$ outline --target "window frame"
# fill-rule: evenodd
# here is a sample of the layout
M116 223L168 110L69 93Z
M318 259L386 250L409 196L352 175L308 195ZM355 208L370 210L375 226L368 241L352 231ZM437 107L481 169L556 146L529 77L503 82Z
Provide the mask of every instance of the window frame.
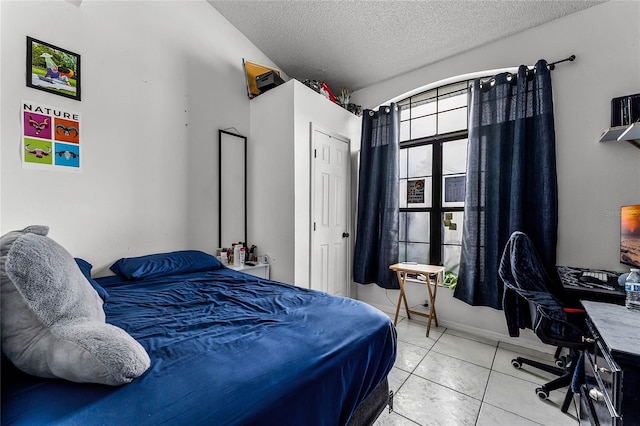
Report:
M468 130L454 132L444 135L439 135L423 138L419 140L408 141L400 144L400 149L426 145L432 145L433 148L432 161L433 159L431 181L432 185L431 192L431 207L403 207L399 208L400 213L413 212L428 212L430 220L429 227L430 236L429 241L429 263L435 265L443 265L442 218L444 213L449 212L464 212L464 207L444 207L442 199L442 186L444 181L444 177L442 167L442 144L449 142L468 138ZM410 241L405 232L405 243Z
M400 142L400 150L427 145L432 145L431 184L431 207L400 207L400 213L422 212L429 213L429 222L428 263L435 265L444 265L444 248L442 227L445 213L452 212L464 212L464 206L443 206L443 186L444 182L443 165L443 144L454 141L468 139L469 112L469 90L472 79L461 78L457 81L453 81L418 92L399 101L399 105L406 104L411 108L411 98L423 95L430 91L435 91L435 112L431 113L436 117L435 129L436 134ZM465 129L438 134L439 124L439 113L463 108L467 109ZM459 85L465 82L467 86L467 100L466 105L440 111L439 107L440 97L444 97L452 92L447 91L441 96L440 91L455 85ZM405 244L404 258L406 259L406 245L411 242L406 227L404 231L405 240L398 240ZM410 116L407 121L427 116L414 117ZM409 124L409 137L411 137L411 124Z
M434 82L414 88L392 98L378 105L375 109L377 109L384 105L392 103L400 104L409 98L437 88L465 81L470 82L479 78L484 80L501 73L517 73L519 67L504 67L480 71L476 71L444 78ZM410 144L416 145L429 143L438 140L445 141L444 135L437 135L414 140L405 141L400 143L400 148L410 147ZM447 211L460 211L464 212L464 207L446 207ZM468 138L468 112L467 115L467 129L463 132L467 135L459 138ZM412 208L401 208L401 211L408 211ZM438 251L442 254L442 244L440 244ZM439 264L442 264L442 255L439 259ZM440 234L439 241L443 240ZM430 223L430 233L432 227Z

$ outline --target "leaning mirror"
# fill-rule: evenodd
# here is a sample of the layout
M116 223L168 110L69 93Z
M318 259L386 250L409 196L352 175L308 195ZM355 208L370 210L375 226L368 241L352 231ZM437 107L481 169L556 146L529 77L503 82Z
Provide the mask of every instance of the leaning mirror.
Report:
M247 138L241 135L222 130L219 131L219 247L230 247L233 242L246 242L247 221L246 216L246 156Z

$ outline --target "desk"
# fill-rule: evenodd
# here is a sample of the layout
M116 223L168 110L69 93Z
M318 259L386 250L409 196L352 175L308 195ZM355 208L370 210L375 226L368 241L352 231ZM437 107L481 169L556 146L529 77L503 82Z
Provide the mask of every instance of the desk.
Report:
M588 269L562 266L557 266L556 268L565 292L568 296L574 300L589 300L624 305L626 296L624 288L618 285L618 274L610 271L598 270L594 272L602 272L607 274L608 280L606 284L600 285L585 283L578 280L584 271L593 271Z
M432 320L434 320L437 328L438 324L435 306L436 296L440 278L440 274L444 272L444 267L440 266L411 263L398 263L388 267L397 273L398 280L400 287L400 292L394 321L394 325L397 324L401 303L404 302L407 316L410 320L410 313L428 318L426 332L426 336L429 336ZM426 286L428 290L429 300L429 313L426 313L409 309L405 292L405 285L407 274L421 274L427 277ZM431 287L433 284L433 290Z
M621 426L640 425L640 419L640 344L640 312L631 311L623 306L591 301L582 301L588 316L587 324L594 342L585 350L584 369L585 382L580 388L579 420L581 425L591 425L595 424Z

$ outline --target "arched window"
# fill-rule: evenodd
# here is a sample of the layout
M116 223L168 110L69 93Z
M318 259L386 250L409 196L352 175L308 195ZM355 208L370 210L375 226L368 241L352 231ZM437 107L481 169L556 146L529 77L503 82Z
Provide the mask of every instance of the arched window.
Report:
M400 207L399 260L444 265L446 270L457 274L460 261L464 199L464 182L466 170L468 80L464 80L425 91L398 102L401 112L400 151Z
M517 72L517 67L475 72L445 79L415 89L388 101L397 103L401 109L399 202L400 208L399 261L411 261L445 266L445 270L457 274L460 262L467 158L468 118L468 103L470 82L477 78L488 78L502 72Z
M414 91L415 93L395 101L401 109L400 154L400 213L399 260L444 265L446 271L458 272L461 250L467 156L468 118L468 94L470 82L474 78L494 74L493 70L485 73L452 78Z

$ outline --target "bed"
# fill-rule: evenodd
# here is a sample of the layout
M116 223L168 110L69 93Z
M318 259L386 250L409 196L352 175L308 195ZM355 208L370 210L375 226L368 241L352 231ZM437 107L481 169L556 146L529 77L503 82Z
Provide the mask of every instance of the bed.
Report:
M178 273L132 280L118 275L100 278L93 282L109 296L103 306L107 322L124 330L140 344L149 355L150 367L140 376L122 387L35 377L22 372L2 356L2 424L64 424L75 425L98 424L189 424L242 425L246 424L311 425L372 424L389 400L387 376L395 361L396 332L389 318L377 309L358 301L255 277L223 267L208 270Z

